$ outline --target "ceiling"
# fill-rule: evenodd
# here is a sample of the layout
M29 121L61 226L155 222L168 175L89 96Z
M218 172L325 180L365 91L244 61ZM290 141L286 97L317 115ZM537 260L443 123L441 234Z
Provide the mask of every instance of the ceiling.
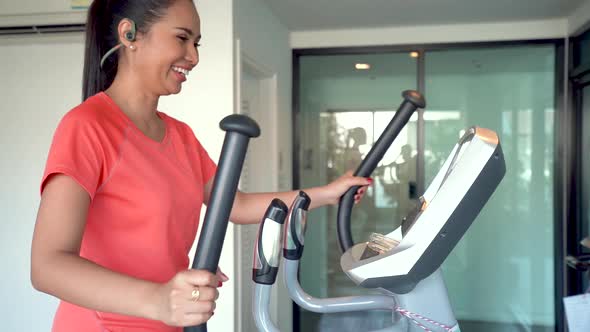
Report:
M401 26L447 24L536 20L556 18L563 18L569 15L584 2L590 0L360 0L263 0L280 20L291 31L355 28L389 26Z

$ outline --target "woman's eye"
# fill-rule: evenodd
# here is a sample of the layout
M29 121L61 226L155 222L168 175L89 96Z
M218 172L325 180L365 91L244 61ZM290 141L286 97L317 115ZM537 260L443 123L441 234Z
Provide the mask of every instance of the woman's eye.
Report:
M196 48L200 47L202 45L199 43L195 43L194 46Z
M184 36L178 36L178 37L182 42L183 40L183 42L188 40L188 37Z

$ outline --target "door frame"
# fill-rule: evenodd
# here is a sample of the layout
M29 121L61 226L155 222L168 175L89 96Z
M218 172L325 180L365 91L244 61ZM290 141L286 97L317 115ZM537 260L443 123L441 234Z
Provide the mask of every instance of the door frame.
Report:
M571 171L571 180L568 187L571 197L567 202L570 213L565 220L570 221L565 223L566 254L577 256L590 253L579 245L580 239L584 236L588 236L589 230L585 223L586 221L583 216L582 189L583 164L581 158L577 158L583 151L582 133L583 129L583 102L589 103L583 99L584 89L590 89L590 61L582 62L576 56L581 37L590 34L590 28L574 36L569 40L568 77L567 84L570 92L568 96L569 109L571 110L569 125L571 129ZM565 296L576 295L584 292L583 283L585 275L569 267L565 272L565 281L564 290Z
M250 144L240 179L240 190L248 192L279 191L279 174L278 119L278 83L276 70L262 63L249 54L242 46L240 39L235 39L235 69L234 89L235 93L234 112L239 114L249 115L260 125L262 135ZM252 254L258 230L258 225L236 225L234 233L235 279L235 310L236 332L250 331L255 325L251 311L243 309L252 305L253 291L251 275ZM273 320L280 322L281 330L288 331L287 326L290 322L290 315L282 313L279 308L288 307L291 302L285 287L273 287L270 297L272 303L277 304L269 309ZM244 87L247 77L251 77L258 93L259 108L250 109L248 114L243 111L242 100L245 94ZM277 285L281 286L282 279L277 279ZM259 157L264 150L264 158ZM258 169L267 169L262 172Z

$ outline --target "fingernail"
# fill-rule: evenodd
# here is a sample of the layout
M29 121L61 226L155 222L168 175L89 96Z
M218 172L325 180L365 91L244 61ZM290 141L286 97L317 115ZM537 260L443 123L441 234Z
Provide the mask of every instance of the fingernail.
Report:
M371 185L372 182L373 184L373 179L371 178L367 178L367 179Z

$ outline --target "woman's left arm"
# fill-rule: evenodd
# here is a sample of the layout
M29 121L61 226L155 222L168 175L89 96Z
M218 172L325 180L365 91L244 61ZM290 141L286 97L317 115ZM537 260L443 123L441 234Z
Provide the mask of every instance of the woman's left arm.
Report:
M297 191L259 193L245 193L238 191L236 195L230 216L231 221L238 224L254 224L259 223L267 208L271 201L276 198L280 199L288 205L292 202L298 193ZM327 185L303 189L311 200L310 209L316 208L326 205L334 205L338 203L341 196L344 195L349 188L355 186L360 186L355 196L355 203L358 203L366 191L366 187L372 183L371 178L357 177L353 176L352 172L348 172ZM209 203L208 202L212 187L213 179L205 185L205 204Z

